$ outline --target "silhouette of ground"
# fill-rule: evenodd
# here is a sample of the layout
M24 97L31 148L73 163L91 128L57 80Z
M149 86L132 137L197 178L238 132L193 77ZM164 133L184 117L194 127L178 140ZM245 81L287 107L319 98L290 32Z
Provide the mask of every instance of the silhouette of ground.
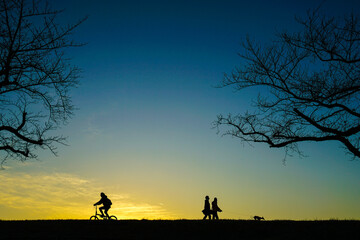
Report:
M207 221L199 220L131 220L108 221L66 220L52 220L46 221L41 220L37 221L0 221L0 238L5 239L107 239L194 239L288 239L360 239L360 221L276 221L230 220Z

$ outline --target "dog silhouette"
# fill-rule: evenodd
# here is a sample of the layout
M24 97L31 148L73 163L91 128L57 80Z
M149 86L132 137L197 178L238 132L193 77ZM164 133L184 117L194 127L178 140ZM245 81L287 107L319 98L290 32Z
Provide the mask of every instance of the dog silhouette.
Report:
M264 217L256 216L252 217L255 218L253 219L257 221L264 220L265 220Z

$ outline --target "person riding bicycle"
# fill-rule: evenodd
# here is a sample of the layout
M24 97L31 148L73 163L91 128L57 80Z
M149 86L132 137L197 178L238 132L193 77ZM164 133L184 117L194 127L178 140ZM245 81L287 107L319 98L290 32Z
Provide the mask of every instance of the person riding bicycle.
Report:
M98 205L103 204L103 206L99 208L99 209L101 213L101 217L104 217L105 216L103 212L103 209L105 213L108 218L110 218L108 214L108 211L111 207L112 203L110 199L109 199L102 191L100 195L101 197L100 201L98 201L98 202L94 204L94 206Z

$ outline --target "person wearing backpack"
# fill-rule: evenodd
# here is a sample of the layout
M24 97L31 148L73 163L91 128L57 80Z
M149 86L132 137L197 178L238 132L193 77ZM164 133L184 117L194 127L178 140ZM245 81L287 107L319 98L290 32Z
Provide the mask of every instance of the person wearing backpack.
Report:
M101 191L101 195L100 193L101 198L98 202L94 204L94 206L103 204L103 206L99 208L100 211L103 218L105 216L104 213L105 211L105 213L108 218L110 218L108 214L108 210L111 208L112 203L110 199L102 192ZM104 209L104 212L103 211Z

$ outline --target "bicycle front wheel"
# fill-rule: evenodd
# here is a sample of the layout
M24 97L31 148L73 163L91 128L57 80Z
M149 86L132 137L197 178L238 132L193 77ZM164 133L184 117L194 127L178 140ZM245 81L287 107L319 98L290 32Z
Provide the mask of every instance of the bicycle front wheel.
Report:
M90 220L98 220L100 219L96 216L94 215L90 217Z
M117 217L113 215L111 215L110 218L110 220L117 220Z

